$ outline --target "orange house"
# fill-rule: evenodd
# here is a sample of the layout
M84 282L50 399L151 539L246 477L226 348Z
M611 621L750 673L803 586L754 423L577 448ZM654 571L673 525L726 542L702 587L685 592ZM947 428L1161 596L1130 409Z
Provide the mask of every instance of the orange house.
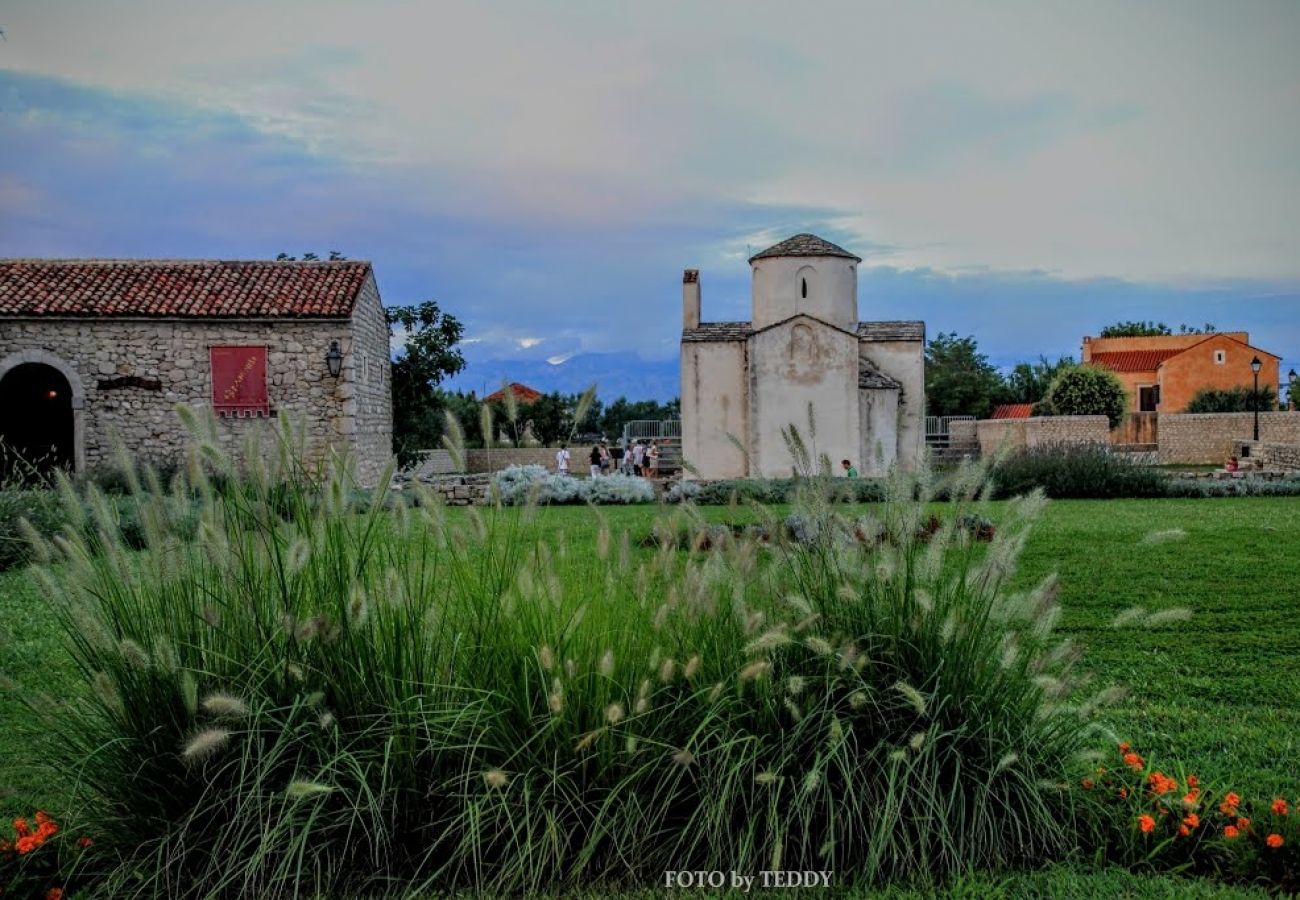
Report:
M1196 393L1203 389L1251 388L1255 381L1250 364L1253 357L1260 360L1259 386L1273 389L1275 397L1280 388L1280 357L1249 344L1248 332L1222 332L1218 333L1106 338L1084 336L1082 347L1082 363L1100 366L1116 373L1130 397L1130 410L1134 412L1156 411L1174 413L1184 411Z

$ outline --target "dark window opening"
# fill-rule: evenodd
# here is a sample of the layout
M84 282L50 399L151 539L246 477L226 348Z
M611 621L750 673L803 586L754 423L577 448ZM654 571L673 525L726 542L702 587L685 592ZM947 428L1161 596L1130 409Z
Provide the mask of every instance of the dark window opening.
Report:
M808 295L808 290L806 277L805 279L801 279L801 294L802 298L806 299Z
M71 389L65 377L53 367L37 363L25 363L10 369L0 380L0 484L8 479L27 480L33 475L44 476L56 469L72 470L74 466L74 435Z
M1144 412L1154 412L1158 409L1160 398L1160 386L1153 386L1141 387L1139 391L1139 411Z

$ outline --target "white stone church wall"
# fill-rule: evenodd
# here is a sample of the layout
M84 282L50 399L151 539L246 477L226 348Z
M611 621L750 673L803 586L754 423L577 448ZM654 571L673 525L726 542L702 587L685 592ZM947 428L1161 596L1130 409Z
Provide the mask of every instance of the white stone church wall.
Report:
M741 341L711 343L697 342L683 343L681 353L682 378L681 383L683 459L694 471L687 470L686 476L712 479L744 477L749 474L745 453L734 442L744 443L748 432L747 344Z
M915 341L863 341L860 352L883 373L900 383L902 387L897 414L898 449L897 454L899 465L906 470L913 470L920 462L924 445L924 400L925 396L923 343Z

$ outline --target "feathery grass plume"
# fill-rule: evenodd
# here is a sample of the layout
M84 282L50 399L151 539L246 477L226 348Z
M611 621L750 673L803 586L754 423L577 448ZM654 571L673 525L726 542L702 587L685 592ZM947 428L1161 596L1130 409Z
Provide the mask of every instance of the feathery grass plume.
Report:
M909 747L915 752L920 752L926 741L926 732L917 732L909 738L908 743Z
M1140 606L1135 606L1124 610L1115 616L1111 623L1111 628L1121 628L1133 626L1146 620L1147 616L1147 612L1145 608Z
M613 703L605 708L605 718L608 724L612 726L621 722L625 715L624 707L619 703Z
M756 775L754 780L757 784L765 786L771 785L779 781L780 776L775 772L768 770L764 770Z
M538 659L543 669L548 672L552 672L555 666L555 661L553 652L548 645L542 645L538 650Z
M196 715L198 710L198 692L196 680L191 672L183 669L180 674L178 684L182 702L188 714L192 717Z
M146 669L150 667L151 661L148 654L139 643L132 639L126 638L119 642L119 651L122 657L133 667L139 669Z
M607 648L602 655L599 664L599 671L601 675L608 678L614 674L615 666L614 654L612 648Z
M1190 620L1193 616L1192 610L1185 608L1168 608L1151 614L1146 620L1146 626L1151 627L1157 627Z
M459 472L465 471L465 436L458 417L449 409L444 411L444 432L442 438L443 447L447 450L451 458L453 470Z
M695 757L693 753L686 749L682 749L672 754L671 758L673 763L679 766L688 767L694 763Z
M1181 528L1169 528L1171 529L1156 530L1149 533L1143 539L1143 544L1154 545L1168 543L1182 540L1187 537L1187 532Z
M928 707L926 699L922 693L909 683L899 680L892 685L893 689L902 695L914 709L918 715L926 716Z
M365 592L359 584L354 584L351 589L348 606L349 626L355 629L364 626L368 618L369 606Z
M296 779L290 782L286 789L285 794L291 801L300 801L325 796L335 792L336 787L326 784L309 780Z
M548 696L548 707L553 714L558 714L564 710L564 692L562 683L558 677L553 678L551 690Z
M1005 669L1009 669L1014 666L1020 657L1020 646L1015 632L1009 632L1004 635L1001 645L1000 664Z
M783 699L783 705L795 723L801 722L804 717L804 712L794 700L788 696Z
M336 718L334 714L328 710L319 714L317 721L318 727L322 730L329 730L336 722Z
M742 668L739 673L739 681L743 683L763 677L772 665L766 660L758 660L750 663Z
M701 659L699 654L694 654L688 660L683 670L683 677L687 680L693 680L698 673L701 665Z
M493 768L486 770L483 774L483 779L487 788L497 790L501 789L507 786L509 778L506 772L499 768Z
M1002 755L999 759L994 770L995 774L1000 773L1011 767L1019 761L1019 754L1013 752L1009 752Z
M649 679L643 679L639 687L636 701L634 707L634 713L638 715L644 714L649 708L649 700L651 692L651 683Z
M245 702L240 698L225 692L214 692L205 697L201 704L203 710L210 715L221 718L238 718L246 716L249 711Z
M863 691L859 690L851 693L848 698L849 703L852 708L858 709L867 704L868 700L867 694Z
M575 405L569 439L573 440L581 423L585 420L596 399L597 384L593 382L579 397Z
M118 710L122 709L122 700L116 685L109 674L101 671L93 675L92 684L95 694L103 705L109 709Z
M793 639L788 634L784 625L779 625L769 630L759 637L745 645L743 652L748 655L753 655L759 653L764 653L791 643Z
M654 617L652 624L655 631L661 631L666 623L668 616L670 610L668 604L664 603L659 606Z
M182 747L181 755L184 760L191 763L201 762L210 757L226 745L232 736L231 732L224 728L215 727L203 729L191 736Z
M725 689L725 683L720 681L711 688L708 697L708 703L717 703L721 697Z
M810 794L815 792L822 782L822 775L817 769L813 769L805 774L803 781L803 789L805 794Z
M584 752L589 749L601 735L606 731L606 727L601 727L584 734L575 745L575 752L580 753Z
M798 675L793 675L786 678L786 687L789 694L796 697L803 693L807 685L806 679L802 676Z
M665 684L669 684L674 680L676 672L676 662L671 658L665 658L660 666L658 675L661 682Z
M830 644L825 639L815 635L809 635L804 638L804 645L810 650L820 656L830 656L834 651Z

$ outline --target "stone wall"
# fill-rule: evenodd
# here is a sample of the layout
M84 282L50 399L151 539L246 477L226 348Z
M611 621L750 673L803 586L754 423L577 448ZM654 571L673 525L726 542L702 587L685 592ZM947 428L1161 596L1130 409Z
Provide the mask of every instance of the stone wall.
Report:
M468 473L493 473L514 465L540 465L552 472L556 471L554 458L559 448L533 447L513 448L502 447L486 449L466 449L465 454L465 466ZM590 447L570 446L570 473L576 475L586 475L589 471L589 458Z
M1109 443L1110 428L1107 416L1060 416L1013 419L979 420L973 423L955 422L950 424L950 442L955 428L959 439L968 440L970 426L974 426L975 442L983 456L995 454L1004 447L1012 449L1060 444Z
M487 474L462 474L419 479L422 486L439 497L446 503L454 506L483 505L487 503L491 484L491 476Z
M1257 460L1263 468L1291 472L1300 472L1300 444L1266 443L1252 444L1251 457Z
M266 345L271 418L218 417L216 424L216 442L238 460L249 438L257 438L269 449L280 421L291 423L304 439L307 465L322 465L332 447L355 455L360 481L371 484L391 458L391 380L387 331L374 282L370 278L352 320L265 319L245 320L114 318L41 318L0 320L0 375L23 362L37 362L57 368L71 384L77 470L109 464L118 441L135 460L172 465L182 459L190 438L174 411L182 402L204 416L211 409L211 370L208 349L215 345ZM345 358L340 378L329 375L325 359L331 341L338 341Z
M1254 413L1177 414L1161 414L1159 426L1159 459L1162 464L1221 464L1233 452L1234 442L1253 439ZM1300 414L1293 412L1263 412L1259 414L1261 440L1265 443L1300 444Z

